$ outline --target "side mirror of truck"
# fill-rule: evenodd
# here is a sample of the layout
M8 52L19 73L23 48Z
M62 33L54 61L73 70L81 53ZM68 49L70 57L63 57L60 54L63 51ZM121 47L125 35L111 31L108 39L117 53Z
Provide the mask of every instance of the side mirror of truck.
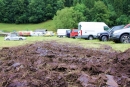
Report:
M104 26L104 30L109 30L110 28L108 26Z

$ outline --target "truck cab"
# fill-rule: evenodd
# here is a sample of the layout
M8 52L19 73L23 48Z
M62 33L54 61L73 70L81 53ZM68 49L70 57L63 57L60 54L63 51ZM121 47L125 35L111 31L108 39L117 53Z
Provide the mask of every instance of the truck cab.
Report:
M76 38L78 35L78 29L72 29L70 35L71 38Z

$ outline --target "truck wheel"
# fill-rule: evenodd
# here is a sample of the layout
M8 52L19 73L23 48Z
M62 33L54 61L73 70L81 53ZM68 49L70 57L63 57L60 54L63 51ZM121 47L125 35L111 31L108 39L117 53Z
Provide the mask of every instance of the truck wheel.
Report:
M123 43L130 43L130 35L127 34L123 34L120 38L120 42Z
M101 41L108 41L108 40L107 36L102 36L101 39Z
M93 36L89 36L88 38L89 40L93 40L94 39Z

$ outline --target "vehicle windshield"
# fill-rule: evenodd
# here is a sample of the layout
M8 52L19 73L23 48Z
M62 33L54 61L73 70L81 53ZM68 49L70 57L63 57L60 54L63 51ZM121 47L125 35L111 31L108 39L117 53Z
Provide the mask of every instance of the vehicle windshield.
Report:
M66 30L67 33L70 33L72 31L70 30Z
M78 29L74 29L73 32L78 32Z
M74 29L72 30L70 31L72 32L78 32L78 29Z
M78 26L78 30L81 30L81 27L83 26L79 25Z
M125 28L124 27L124 25L119 25L121 26L115 26L108 30L108 32L114 31L117 30Z

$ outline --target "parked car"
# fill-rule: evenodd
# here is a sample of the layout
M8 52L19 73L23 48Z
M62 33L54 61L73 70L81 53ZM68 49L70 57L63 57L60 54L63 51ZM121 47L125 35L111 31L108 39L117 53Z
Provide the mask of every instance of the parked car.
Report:
M112 40L117 43L117 42L124 43L130 43L130 24L127 25L122 29L114 31L111 36L112 36ZM126 26L127 26L127 27L126 28Z
M86 39L91 40L95 38L97 38L97 34L100 32L103 32L109 29L108 25L103 22L79 22L78 25L78 38L82 38Z
M110 30L103 32L101 32L97 34L97 38L101 41L106 41L111 40L111 34L115 31L123 28L125 26L123 25L117 25L119 26L115 26L110 29Z
M71 30L66 30L66 37L70 38L70 36Z
M76 38L78 35L78 29L72 29L70 33L70 38Z
M4 39L5 40L25 40L26 38L26 37L15 35L17 34L11 34L7 35Z

